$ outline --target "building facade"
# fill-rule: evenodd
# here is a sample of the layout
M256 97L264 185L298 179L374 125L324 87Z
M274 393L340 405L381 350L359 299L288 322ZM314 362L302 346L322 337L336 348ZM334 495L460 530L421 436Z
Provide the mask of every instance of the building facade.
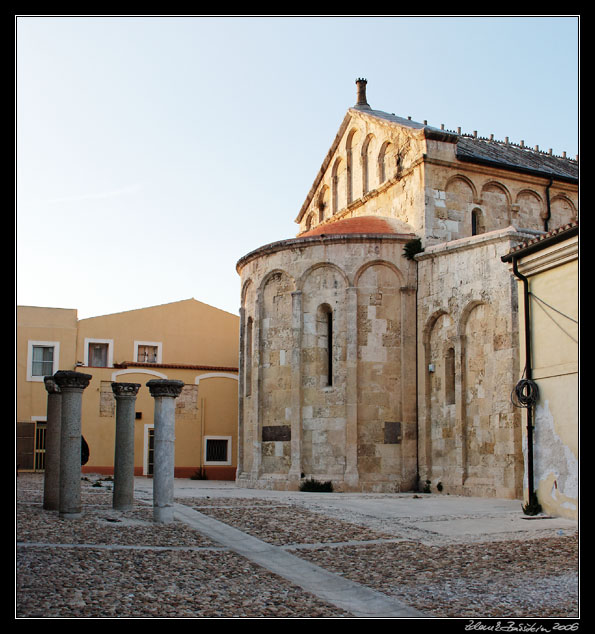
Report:
M533 487L540 505L546 513L578 519L579 473L579 436L577 426L579 418L579 382L578 371L579 309L578 223L571 223L518 246L504 257L503 261L508 263L519 286L519 325L520 339L519 354L521 366L537 387L537 396L532 412L525 413L525 423L533 426L532 456ZM528 435L524 424L524 447L528 445ZM530 473L525 468L525 478Z
M44 436L48 395L42 378L61 370L76 370L93 376L83 394L81 420L83 436L89 448L89 457L82 471L105 474L113 474L116 405L111 382L132 382L140 385L135 404L135 475L152 475L154 400L145 384L152 379L173 379L185 382L182 392L176 400L175 476L180 477L196 476L230 480L235 478L237 460L238 317L191 299L163 305L79 320L75 310L17 306L17 463L22 470L42 470L44 462Z
M241 258L236 266L242 282L238 479L250 487L297 488L304 477L332 481L336 489L370 491L433 490L456 494L517 498L523 495L523 446L520 411L512 405L509 393L522 374L519 358L518 287L502 257L518 245L553 228L577 220L578 195L577 162L524 146L436 128L370 108L367 102L365 80L357 80L357 104L349 109L296 219L298 236L261 247Z

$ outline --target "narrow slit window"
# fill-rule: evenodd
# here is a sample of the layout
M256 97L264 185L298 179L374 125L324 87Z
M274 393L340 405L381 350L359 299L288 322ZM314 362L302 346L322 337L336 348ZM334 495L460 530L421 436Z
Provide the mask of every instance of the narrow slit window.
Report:
M252 365L253 361L252 356L252 351L253 345L252 341L253 337L253 318L249 317L247 321L246 327L245 350L244 370L245 382L244 388L245 390L245 396L251 396L252 378Z
M446 404L455 404L455 357L454 348L447 348L445 359L445 398Z
M333 357L332 353L333 345L333 316L332 311L329 310L327 313L327 385L330 386L333 384Z
M324 304L318 307L317 322L318 348L318 374L320 377L320 386L325 387L333 386L333 313L331 308L328 304Z

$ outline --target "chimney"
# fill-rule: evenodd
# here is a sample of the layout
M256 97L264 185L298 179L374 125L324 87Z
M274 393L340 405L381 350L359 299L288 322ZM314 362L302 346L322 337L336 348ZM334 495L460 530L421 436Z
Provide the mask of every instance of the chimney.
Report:
M357 86L357 102L355 106L356 108L365 109L371 109L366 99L366 88L367 80L362 78L358 78L355 82Z

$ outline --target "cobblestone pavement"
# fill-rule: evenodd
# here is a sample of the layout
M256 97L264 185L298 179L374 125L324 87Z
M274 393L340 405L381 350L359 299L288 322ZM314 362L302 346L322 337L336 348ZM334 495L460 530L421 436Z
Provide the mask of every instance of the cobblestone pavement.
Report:
M98 478L83 479L82 494L84 513L80 519L61 520L57 512L42 510L43 478L40 474L20 474L17 480L16 618L350 618L351 615L213 542L180 521L165 525L152 522L152 507L139 501L129 513L112 510L111 484ZM314 508L278 500L247 498L185 498L179 502L360 584L396 598L432 617L485 619L490 618L557 619L578 617L578 535L565 533L544 536L497 538L482 542L463 540L420 541L398 533L394 526L386 531L322 512L320 503Z

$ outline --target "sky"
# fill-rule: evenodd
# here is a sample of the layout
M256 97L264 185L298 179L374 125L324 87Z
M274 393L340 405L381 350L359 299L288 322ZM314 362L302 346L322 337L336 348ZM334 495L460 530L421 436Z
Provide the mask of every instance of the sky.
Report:
M193 298L234 314L240 311L240 279L235 264L244 255L265 244L297 235L295 219L348 109L356 104L356 78L367 78L367 100L371 107L439 127L520 142L573 157L579 154L579 19L571 16L15 16L15 295L17 304L76 309L80 319Z

